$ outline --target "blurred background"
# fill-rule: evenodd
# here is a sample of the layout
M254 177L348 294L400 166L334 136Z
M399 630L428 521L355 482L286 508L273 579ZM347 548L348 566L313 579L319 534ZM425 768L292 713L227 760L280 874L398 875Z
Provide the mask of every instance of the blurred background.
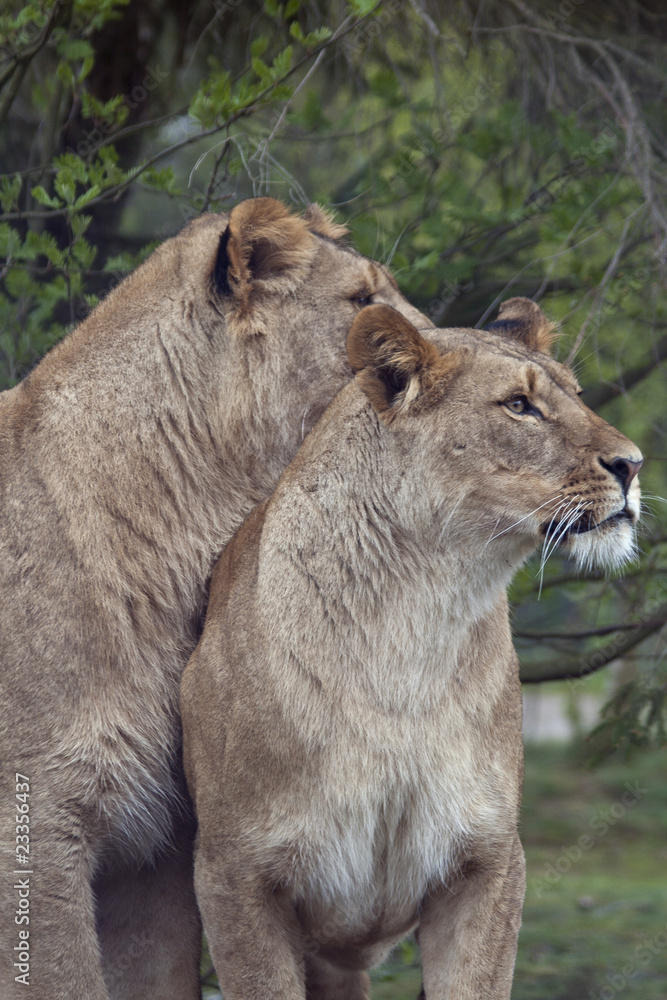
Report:
M526 703L527 778L523 832L531 872L514 996L520 998L638 997L654 1000L667 996L667 848L664 841L667 577L665 398L667 235L667 10L661 0L502 0L400 0L340 2L253 0L43 0L31 4L5 0L0 9L0 388L12 386L157 244L203 211L226 211L241 198L268 193L299 209L312 200L333 207L359 250L390 264L404 293L439 325L481 326L495 318L500 302L514 295L532 296L561 327L557 356L575 368L589 405L639 444L647 460L642 473L645 513L638 535L638 559L622 575L582 579L556 554L527 564L510 593ZM415 997L419 985L418 950L408 943L377 979L375 997Z

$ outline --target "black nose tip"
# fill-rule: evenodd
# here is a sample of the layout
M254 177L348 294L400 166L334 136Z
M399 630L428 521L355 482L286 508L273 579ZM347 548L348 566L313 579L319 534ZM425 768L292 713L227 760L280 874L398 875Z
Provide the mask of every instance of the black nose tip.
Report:
M615 457L609 464L600 458L601 465L615 477L619 482L624 490L627 491L632 481L640 470L643 464L643 459L636 460L620 457Z

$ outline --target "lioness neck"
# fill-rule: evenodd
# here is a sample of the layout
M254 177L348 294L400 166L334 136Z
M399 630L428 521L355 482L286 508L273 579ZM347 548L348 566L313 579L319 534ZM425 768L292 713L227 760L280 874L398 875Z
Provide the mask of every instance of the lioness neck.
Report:
M232 342L220 332L213 339L193 302L187 323L174 316L174 304L159 300L140 270L100 304L95 313L54 349L16 391L17 422L36 425L33 447L49 495L65 524L76 523L77 557L91 580L103 575L105 587L126 591L182 629L202 603L204 588L214 559L252 507L270 493L296 448L302 420L297 404L278 430L269 423L266 400L257 397L246 375L254 346ZM119 295L125 310L137 316L125 326L116 324ZM178 639L183 662L193 636Z
M378 420L362 393L352 384L330 407L328 420L314 430L280 484L268 508L261 549L258 588L272 642L287 646L288 657L273 659L276 664L295 661L312 663L319 679L345 698L350 669L354 670L356 695L366 689L371 701L393 708L419 708L420 699L430 701L460 674L459 665L470 660L470 647L493 641L498 633L503 644L509 641L505 591L514 568L503 559L494 563L481 544L477 552L465 524L465 492L448 496L437 511L413 471L407 476L399 442ZM299 609L307 606L313 612L307 635L299 618ZM339 657L317 653L322 649L340 651Z

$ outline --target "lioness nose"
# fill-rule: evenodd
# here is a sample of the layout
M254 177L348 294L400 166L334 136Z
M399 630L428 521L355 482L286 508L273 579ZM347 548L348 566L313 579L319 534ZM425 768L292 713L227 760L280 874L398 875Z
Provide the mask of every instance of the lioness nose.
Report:
M609 464L600 458L601 465L617 479L625 491L627 491L632 481L640 470L643 464L643 459L636 460L620 457L615 457Z

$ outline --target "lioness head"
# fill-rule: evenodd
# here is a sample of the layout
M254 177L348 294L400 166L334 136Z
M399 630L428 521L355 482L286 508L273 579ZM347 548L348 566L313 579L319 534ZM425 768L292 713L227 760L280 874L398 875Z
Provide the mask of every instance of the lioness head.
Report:
M197 373L197 392L205 392L200 371L207 366L219 397L220 419L227 436L230 423L251 413L254 421L272 435L272 449L283 469L298 443L351 374L345 351L346 335L355 316L364 306L378 302L392 306L417 325L428 326L430 322L405 300L388 268L363 256L345 243L346 228L334 222L330 215L314 204L298 216L274 198L262 197L242 201L227 215L207 214L190 223L178 236L159 247L135 276L144 280L146 308L153 322L160 322L161 302L166 302L173 327L173 302L182 308L182 328L192 337L203 338L199 351L208 355ZM160 327L168 351L170 332L166 323ZM168 274L173 285L167 289L163 275ZM298 428L298 439L292 440L292 428ZM242 387L253 388L241 396Z
M581 402L580 389L572 371L549 355L553 327L533 301L517 298L505 302L489 331L449 329L428 332L428 341L405 319L383 305L363 310L355 320L347 341L350 359L382 422L394 424L403 447L425 449L425 467L434 473L423 485L432 506L442 508L445 523L448 511L457 511L455 523L464 526L470 545L513 565L542 543L545 558L557 546L583 566L618 566L633 556L640 493L637 477L643 459L637 447Z

